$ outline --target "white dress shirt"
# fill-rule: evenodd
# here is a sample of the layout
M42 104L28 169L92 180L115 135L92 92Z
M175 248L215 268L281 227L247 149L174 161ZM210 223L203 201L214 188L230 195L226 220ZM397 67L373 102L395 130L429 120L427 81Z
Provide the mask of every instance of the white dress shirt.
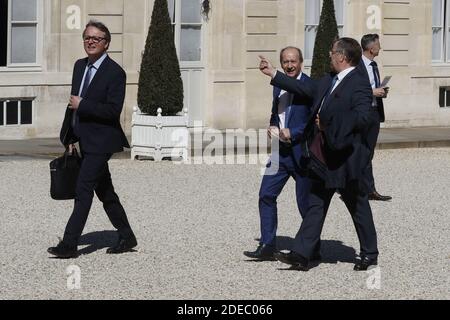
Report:
M103 62L106 58L107 57L107 53L105 52L93 65L92 69L91 70L90 80L89 84L91 83L97 71ZM86 66L82 79L82 83L81 83L78 96L82 95L81 94L82 89L83 89L85 77L88 70L88 66Z
M357 67L350 67L346 69L337 74L337 78L338 78L335 84L330 92L330 94L334 91L347 75L355 69Z
M278 107L278 113L280 129L282 129L286 128L286 109L292 104L292 100L293 96L292 94L285 91L286 90L281 90L281 91L278 97L279 98ZM296 80L300 80L301 76L302 76L302 72L301 71L299 75Z
M372 60L368 59L366 56L362 55L362 58L368 74L369 76L370 86L371 84L372 89L376 88L376 83L374 73L373 66L369 65L372 63ZM373 97L372 107L373 106L377 106L377 104L376 97Z

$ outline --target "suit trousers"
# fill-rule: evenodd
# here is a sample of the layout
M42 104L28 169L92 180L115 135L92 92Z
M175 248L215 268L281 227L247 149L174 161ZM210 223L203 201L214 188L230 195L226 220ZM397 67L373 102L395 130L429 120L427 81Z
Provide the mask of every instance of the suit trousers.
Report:
M309 208L306 214L299 230L296 236L293 251L309 259L310 259L316 249L317 245L320 241L320 237L329 206L336 189L327 189L322 181L316 180L311 180L311 191L309 197ZM347 184L346 188L339 190L346 206L351 215L357 234L360 244L360 254L373 258L378 257L377 238L371 210L368 199L368 195L364 192L359 191L359 188L356 183Z
M373 159L377 141L379 135L380 129L380 116L378 111L376 107L371 107L371 117L372 121L367 130L367 143L370 150L370 160L366 168L364 173L365 181L366 186L369 193L376 190L375 185L373 173L372 159Z
M299 168L295 160L291 149L281 149L276 155L272 155L261 184L259 195L259 207L261 234L261 238L260 243L269 245L276 246L276 233L278 220L277 209L277 198L290 177L294 177L296 188L296 196L297 206L301 216L303 217L308 207L308 197L310 184L309 179L299 176Z
M99 199L103 204L104 209L113 226L118 230L120 237L127 238L134 236L126 215L125 211L120 202L119 198L114 190L108 165L108 161L113 154L99 154L83 153L83 157L76 188L76 195L74 203L74 208L65 230L63 242L71 246L76 246L86 223L93 199L94 191Z

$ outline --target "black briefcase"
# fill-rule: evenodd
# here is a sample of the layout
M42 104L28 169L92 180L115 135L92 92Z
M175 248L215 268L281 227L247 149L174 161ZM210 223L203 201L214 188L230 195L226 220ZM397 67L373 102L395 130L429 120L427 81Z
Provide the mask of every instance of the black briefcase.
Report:
M76 149L74 147L71 155L66 151L64 155L51 161L49 165L50 167L50 179L51 177L50 192L51 198L57 200L67 200L75 198L76 185L81 163L81 159Z
M325 181L327 176L328 170L326 162L325 152L324 139L322 132L317 131L313 137L311 142L309 145L306 139L303 144L303 148L302 169L303 167L302 175L310 178L311 179Z

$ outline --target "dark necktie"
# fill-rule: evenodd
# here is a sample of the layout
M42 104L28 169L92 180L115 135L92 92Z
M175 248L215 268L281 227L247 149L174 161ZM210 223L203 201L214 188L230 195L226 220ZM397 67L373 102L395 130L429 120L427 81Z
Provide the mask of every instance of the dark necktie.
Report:
M331 84L326 94L325 94L321 104L321 108L319 109L319 113L320 112L323 106L324 106L332 92L333 88L335 85L338 79L338 77L337 75L333 77Z
M375 82L375 88L379 88L380 86L380 75L377 63L374 61L373 61L369 64L372 66Z
M88 67L84 78L83 85L80 95L82 98L86 95L91 79L92 70L94 66L90 63L89 63L87 67ZM72 127L75 128L76 124L76 123L78 120L77 114L77 110L74 110L72 120Z

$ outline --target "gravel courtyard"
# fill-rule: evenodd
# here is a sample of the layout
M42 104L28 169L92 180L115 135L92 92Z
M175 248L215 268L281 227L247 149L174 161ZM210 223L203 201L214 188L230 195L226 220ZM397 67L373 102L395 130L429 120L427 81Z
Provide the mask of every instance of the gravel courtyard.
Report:
M52 259L46 251L47 247L55 245L62 234L72 208L72 201L55 201L50 198L48 160L0 158L0 234L0 299L296 299L450 299L450 293L450 200L450 148L378 150L374 161L375 179L379 193L393 195L393 202L371 202L379 241L379 268L366 272L353 272L353 259L359 248L355 230L343 203L334 196L322 235L322 262L306 272L286 270L286 265L276 262L251 262L243 255L242 251L256 248L259 235L258 198L261 165L176 165L170 162L155 163L150 161L110 160L110 165L114 183L138 239L137 252L118 255L105 255L106 248L116 243L116 235L99 201L95 199L79 248L82 254L79 258L70 260ZM279 212L278 243L281 249L289 249L301 221L295 203L294 183L290 181L278 200ZM72 289L68 284L67 268L73 265L80 267L80 289Z

